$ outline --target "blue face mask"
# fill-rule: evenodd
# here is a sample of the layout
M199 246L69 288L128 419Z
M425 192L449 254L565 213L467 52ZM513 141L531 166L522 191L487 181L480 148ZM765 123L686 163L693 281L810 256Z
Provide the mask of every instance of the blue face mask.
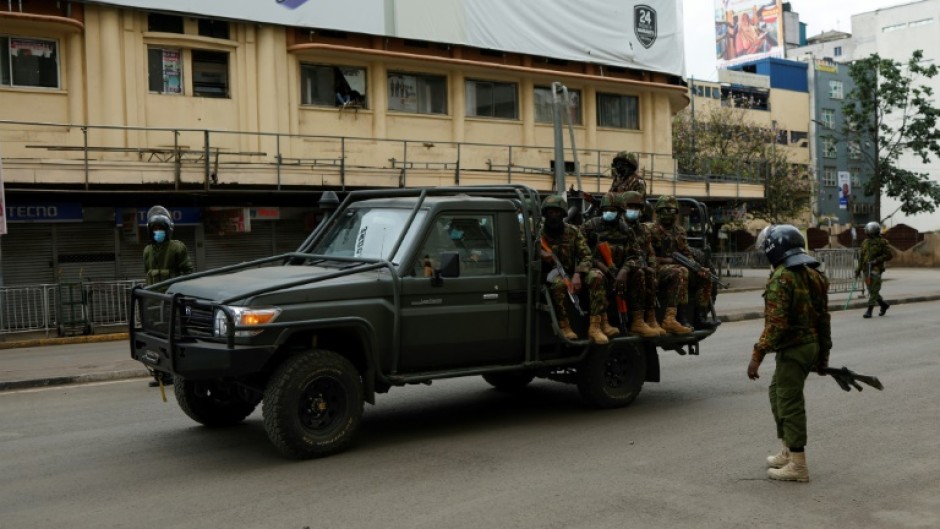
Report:
M155 242L160 243L164 242L166 239L166 232L162 230L158 230L153 232L153 237Z
M627 220L631 221L635 221L639 219L640 217L640 210L628 209L626 212L626 216Z
M606 211L602 213L602 216L603 220L607 222L611 222L615 220L617 216L617 212L615 211Z
M453 229L450 233L450 238L453 240L460 240L464 237L464 232L461 230L457 229Z

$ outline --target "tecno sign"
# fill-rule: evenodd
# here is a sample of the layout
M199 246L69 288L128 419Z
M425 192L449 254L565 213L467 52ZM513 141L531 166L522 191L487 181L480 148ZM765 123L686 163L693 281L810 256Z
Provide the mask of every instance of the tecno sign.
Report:
M47 203L43 204L8 204L5 211L8 222L81 222L83 219L83 211L80 203Z

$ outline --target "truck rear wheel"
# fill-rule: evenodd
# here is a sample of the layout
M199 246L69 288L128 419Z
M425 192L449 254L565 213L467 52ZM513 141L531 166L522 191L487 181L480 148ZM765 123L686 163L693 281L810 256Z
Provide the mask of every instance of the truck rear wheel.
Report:
M223 427L238 424L251 414L257 406L257 402L249 402L240 397L234 387L220 383L208 383L188 381L177 375L174 379L174 392L177 402L184 413L197 422L209 427Z
M341 451L350 444L359 426L363 410L363 387L360 375L349 360L333 352L322 350L313 350L294 356L285 361L273 374L266 388L263 401L263 415L265 428L271 441L284 455L298 459L321 457Z
M642 349L634 344L615 343L605 347L595 347L577 370L577 385L582 398L590 405L599 408L613 408L626 406L633 402L641 391L646 376L646 358Z
M529 371L512 371L510 372L499 372L483 374L483 379L497 390L505 392L513 392L522 390L535 378L535 374Z

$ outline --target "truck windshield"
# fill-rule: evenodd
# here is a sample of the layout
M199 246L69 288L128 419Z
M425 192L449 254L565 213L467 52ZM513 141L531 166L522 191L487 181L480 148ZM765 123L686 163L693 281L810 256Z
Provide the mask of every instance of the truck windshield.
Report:
M426 214L423 210L418 212L412 227L395 256L388 256L401 234L412 211L402 208L362 208L349 208L314 249L312 253L328 256L357 257L369 259L388 259L395 264L399 264L402 257L406 255L414 240L416 232L414 228L421 225Z

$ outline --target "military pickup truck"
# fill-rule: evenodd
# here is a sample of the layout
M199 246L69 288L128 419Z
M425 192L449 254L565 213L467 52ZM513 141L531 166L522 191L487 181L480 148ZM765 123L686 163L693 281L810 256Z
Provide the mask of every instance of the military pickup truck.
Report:
M173 374L176 401L187 416L208 427L238 424L262 404L264 426L273 444L285 455L296 458L320 457L340 451L353 442L365 405L392 388L452 377L480 376L498 390L519 391L537 377L577 385L582 398L593 407L612 408L630 405L647 381L660 381L658 349L697 354L699 342L715 331L707 330L646 340L627 335L612 339L606 347L562 339L547 293L536 231L540 217L538 192L521 185L510 186L354 191L308 238L296 252L203 272L131 291L130 354L150 369ZM586 336L587 321L569 309L577 335Z

